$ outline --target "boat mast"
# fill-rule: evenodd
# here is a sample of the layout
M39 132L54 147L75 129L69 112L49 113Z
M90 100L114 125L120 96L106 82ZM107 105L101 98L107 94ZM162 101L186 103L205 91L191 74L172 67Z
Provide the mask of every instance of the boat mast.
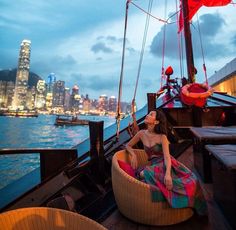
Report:
M182 0L182 9L184 25L185 46L186 54L187 65L188 77L188 82L190 83L194 83L195 81L195 72L193 56L192 42L190 26L189 19L189 15L188 0Z
M193 54L192 42L191 33L189 19L189 13L188 0L182 0L182 9L184 25L185 44L186 54L187 65L188 75L188 83L194 83L195 81L195 72ZM197 107L193 105L192 108L192 125L196 127L201 127L202 125L202 112L201 108Z

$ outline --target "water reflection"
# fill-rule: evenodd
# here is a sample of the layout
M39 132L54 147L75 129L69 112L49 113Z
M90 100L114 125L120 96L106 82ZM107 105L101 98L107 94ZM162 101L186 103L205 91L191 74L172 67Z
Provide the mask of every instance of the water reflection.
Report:
M66 147L70 148L76 145L88 137L89 133L88 126L62 126L60 127L54 126L55 116L45 115L41 115L37 118L29 118L25 119L8 117L0 117L0 127L1 131L0 136L0 148L54 148L55 146L58 148ZM108 126L115 122L115 119L111 117L93 116L81 116L81 119L86 119L96 121L104 120L104 127Z
M37 118L28 118L24 119L11 117L0 117L0 149L7 148L71 148L81 142L89 136L89 130L88 126L68 126L60 127L54 126L55 116L45 115L41 115ZM0 189L13 181L18 179L39 166L39 154L25 154L23 155L12 155L0 156ZM86 119L94 121L104 121L104 128L114 123L115 119L111 117L93 116L81 116L81 119Z

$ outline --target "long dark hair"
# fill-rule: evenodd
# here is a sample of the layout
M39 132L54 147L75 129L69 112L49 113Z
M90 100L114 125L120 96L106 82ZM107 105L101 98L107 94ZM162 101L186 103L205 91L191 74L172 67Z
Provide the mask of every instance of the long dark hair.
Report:
M159 109L157 110L156 111L156 120L160 122L159 123L155 125L154 130L155 133L159 134L163 134L167 135L167 123L165 114Z

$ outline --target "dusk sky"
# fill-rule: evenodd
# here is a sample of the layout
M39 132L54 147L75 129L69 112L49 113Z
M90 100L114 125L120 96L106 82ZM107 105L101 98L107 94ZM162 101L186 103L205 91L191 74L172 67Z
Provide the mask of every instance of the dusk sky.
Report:
M118 96L118 88L121 64L123 35L124 31L125 5L125 0L98 0L94 1L70 0L39 0L35 1L29 0L0 0L0 69L16 68L21 41L25 39L31 40L31 54L30 71L34 72L46 81L51 72L55 73L58 80L66 80L66 86L71 88L75 83L80 87L80 94L89 94L89 98L97 98L102 94ZM236 53L236 5L230 4L224 7L213 7L209 8L203 7L199 10L198 15L208 76L210 76L234 58ZM150 21L136 99L139 108L146 103L146 92L156 92L160 87L164 23L150 17ZM133 98L135 83L137 76L138 66L146 17L144 12L130 4L127 34L127 38L122 96L122 101L130 102ZM165 67L172 65L174 70L173 78L180 78L179 57L177 46L177 33L176 16L168 21L174 23L166 25L166 32ZM198 70L197 82L205 82L202 66L203 62L199 43L200 39L197 27L197 14L193 18L192 33L194 48L195 65ZM152 15L158 18L165 19L165 0L153 1ZM175 0L169 0L166 10L167 17L176 11ZM146 10L149 0L135 0L134 3Z

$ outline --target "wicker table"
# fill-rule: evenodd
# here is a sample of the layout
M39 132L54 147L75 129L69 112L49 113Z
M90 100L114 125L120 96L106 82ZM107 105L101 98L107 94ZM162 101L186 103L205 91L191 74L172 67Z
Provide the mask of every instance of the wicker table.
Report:
M33 207L29 208L22 208L5 212L0 214L0 230L43 230L107 230L107 229L95 221L77 213L72 212L60 209L51 208L43 207Z

